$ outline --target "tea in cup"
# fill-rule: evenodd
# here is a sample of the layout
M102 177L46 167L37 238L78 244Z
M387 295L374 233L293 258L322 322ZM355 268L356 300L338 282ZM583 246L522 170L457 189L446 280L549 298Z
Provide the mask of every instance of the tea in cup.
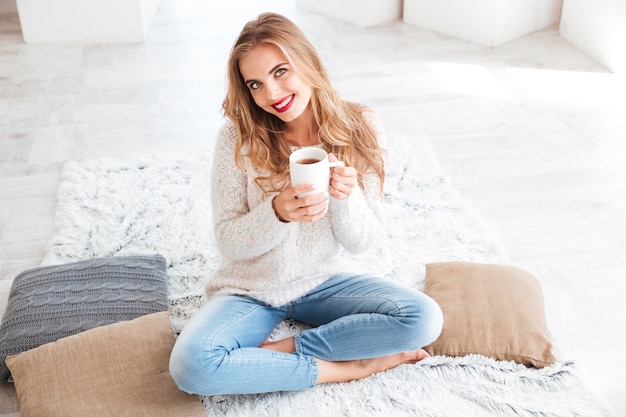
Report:
M327 152L320 148L312 147L301 148L291 153L289 160L290 164L290 174L292 186L303 184L311 184L315 186L315 190L308 192L299 194L297 198L300 198L319 193L328 192L330 181L330 168L338 166L344 166L344 161L339 161L329 162L328 156Z

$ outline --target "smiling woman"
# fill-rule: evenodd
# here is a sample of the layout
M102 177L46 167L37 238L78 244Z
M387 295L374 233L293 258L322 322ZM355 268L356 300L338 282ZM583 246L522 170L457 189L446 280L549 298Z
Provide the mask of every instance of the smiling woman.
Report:
M245 25L232 50L228 66L230 86L222 107L230 120L221 131L215 149L212 188L215 235L223 260L206 287L208 301L193 317L181 333L172 352L169 370L182 391L204 395L256 393L307 389L322 383L354 380L429 356L423 347L435 340L442 330L442 314L438 305L422 292L372 274L364 266L371 250L376 250L384 233L381 193L384 179L383 148L385 135L379 118L366 107L343 101L333 88L316 51L297 26L281 15L266 13ZM289 182L289 157L292 149L304 146L321 147L338 166L332 168L328 193L308 183L294 185ZM283 340L267 341L275 327L287 317L312 326Z
M323 146L327 152L344 161L349 173L355 168L358 184L363 187L363 173L372 171L380 178L379 191L382 191L384 175L380 145L382 127L373 113L363 106L342 100L331 84L325 67L318 53L300 29L292 22L281 15L266 13L245 26L233 47L227 66L229 78L228 94L223 103L224 114L235 123L239 133L235 145L235 158L239 167L246 170L242 157L242 149L246 148L246 152L258 171L255 181L265 192L283 191L288 185L288 160L293 146ZM338 176L347 170L335 170ZM337 181L338 188L346 181ZM346 192L335 189L346 197Z
M294 132L298 127L289 126L289 122L294 122L306 112L310 113L311 109L308 105L311 98L311 85L301 78L297 72L293 71L285 56L277 46L272 44L260 44L239 60L239 69L246 83L257 106L269 113L277 116L291 128ZM316 135L307 134L305 138L295 135L289 140L295 145L303 146L317 144L319 140ZM312 117L310 114L302 118L302 124L307 123L312 126L310 122ZM310 134L313 129L306 129Z

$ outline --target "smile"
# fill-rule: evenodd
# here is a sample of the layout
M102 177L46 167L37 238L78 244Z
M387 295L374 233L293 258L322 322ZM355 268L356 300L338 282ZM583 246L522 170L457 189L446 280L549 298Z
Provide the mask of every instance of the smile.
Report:
M272 104L272 106L276 111L281 113L286 111L290 108L292 103L294 99L294 95L289 95L279 102L274 104Z

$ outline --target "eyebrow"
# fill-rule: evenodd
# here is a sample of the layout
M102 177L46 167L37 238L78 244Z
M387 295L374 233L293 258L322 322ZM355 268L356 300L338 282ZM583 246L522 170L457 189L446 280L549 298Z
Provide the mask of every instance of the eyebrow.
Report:
M281 66L288 65L288 62L284 62L276 65L270 70L268 71L268 75L274 73L277 69L281 67ZM246 85L250 83L251 82L256 82L259 80L251 79L246 79L248 80L244 80L244 82Z

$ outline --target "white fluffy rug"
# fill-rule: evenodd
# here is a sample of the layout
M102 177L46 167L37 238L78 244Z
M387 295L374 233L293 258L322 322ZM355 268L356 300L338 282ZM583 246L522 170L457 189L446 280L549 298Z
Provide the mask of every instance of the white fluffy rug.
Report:
M181 329L202 301L203 285L219 261L212 233L209 182L211 154L207 152L198 154L159 154L134 158L73 161L65 165L59 191L55 233L42 264L63 263L93 257L159 252L169 260L170 308L176 328ZM574 363L566 361L538 370L474 355L461 358L433 357L414 365L404 365L361 381L325 385L304 392L208 397L202 399L209 416L291 417L324 416L410 416L414 417L441 416L606 416L611 415L578 378ZM449 260L506 263L507 257L478 215L452 186L439 165L427 139L420 137L389 137L388 175L385 188L388 231L386 250L371 258L371 269L419 288L423 286L425 263ZM272 335L277 338L298 331L299 323L283 322Z

